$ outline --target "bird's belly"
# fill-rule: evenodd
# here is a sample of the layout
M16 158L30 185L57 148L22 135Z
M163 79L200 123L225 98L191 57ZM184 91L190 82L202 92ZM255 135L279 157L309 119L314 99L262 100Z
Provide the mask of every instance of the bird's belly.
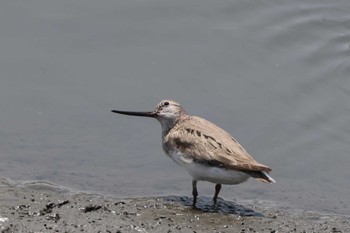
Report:
M178 164L186 169L190 174L194 180L199 180L206 181L214 183L227 184L238 184L246 181L250 177L247 174L239 171L231 170L219 167L212 166L205 164L194 162L192 158L184 154L175 152L169 154L170 157Z
M210 182L214 183L227 184L238 184L246 181L249 177L248 175L242 172L238 171L230 170L218 167L213 167L211 166L194 163L191 164L186 166L186 168L195 180L201 180Z

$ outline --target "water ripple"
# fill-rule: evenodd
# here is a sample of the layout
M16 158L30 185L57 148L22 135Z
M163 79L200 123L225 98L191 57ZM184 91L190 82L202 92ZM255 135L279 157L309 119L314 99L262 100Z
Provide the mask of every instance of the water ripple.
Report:
M345 74L350 70L350 34L349 30L350 26L350 16L348 13L350 9L350 5L329 3L323 4L284 5L267 10L264 14L268 15L257 27L266 29L262 33L265 38L266 45L269 49L274 50L278 49L282 53L282 57L286 62L295 61L301 61L315 68L316 73L330 73L335 72Z

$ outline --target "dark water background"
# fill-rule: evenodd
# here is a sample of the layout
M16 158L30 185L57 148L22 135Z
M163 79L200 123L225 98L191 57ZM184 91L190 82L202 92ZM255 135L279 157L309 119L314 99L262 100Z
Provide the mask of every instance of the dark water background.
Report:
M154 120L120 116L110 113L110 109L141 110L152 110L161 99L168 98L181 102L189 114L202 116L226 129L260 162L273 168L272 176L278 181L275 185L261 184L253 180L238 186L224 186L221 196L228 200L256 199L273 201L295 208L350 215L350 2L346 0L325 1L235 0L105 0L101 1L83 0L7 0L0 3L0 176L19 181L28 180L48 181L74 189L117 196L191 195L190 177L162 153L160 137L160 125ZM199 183L199 193L203 196L211 196L215 190L212 184Z

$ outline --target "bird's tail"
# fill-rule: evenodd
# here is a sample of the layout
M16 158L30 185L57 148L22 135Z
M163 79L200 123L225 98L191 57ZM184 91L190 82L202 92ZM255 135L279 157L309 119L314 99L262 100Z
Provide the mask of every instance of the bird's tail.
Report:
M267 183L276 183L276 181L271 177L266 173L268 172L260 171L245 171L245 173L246 173L252 177L262 182Z
M265 172L262 172L264 177L265 178L257 178L258 180L266 183L276 183L276 181L270 176Z

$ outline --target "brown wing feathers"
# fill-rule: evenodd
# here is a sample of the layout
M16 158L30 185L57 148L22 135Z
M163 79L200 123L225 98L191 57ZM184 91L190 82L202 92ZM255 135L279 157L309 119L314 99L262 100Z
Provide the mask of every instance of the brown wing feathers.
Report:
M244 149L240 144L225 131L217 126L201 118L192 116L190 118L191 124L184 124L185 122L174 127L165 138L168 143L173 142L180 151L189 155L195 160L200 160L213 163L214 162L218 165L226 168L245 172L255 178L262 179L269 179L263 172L271 172L270 168L255 161Z

